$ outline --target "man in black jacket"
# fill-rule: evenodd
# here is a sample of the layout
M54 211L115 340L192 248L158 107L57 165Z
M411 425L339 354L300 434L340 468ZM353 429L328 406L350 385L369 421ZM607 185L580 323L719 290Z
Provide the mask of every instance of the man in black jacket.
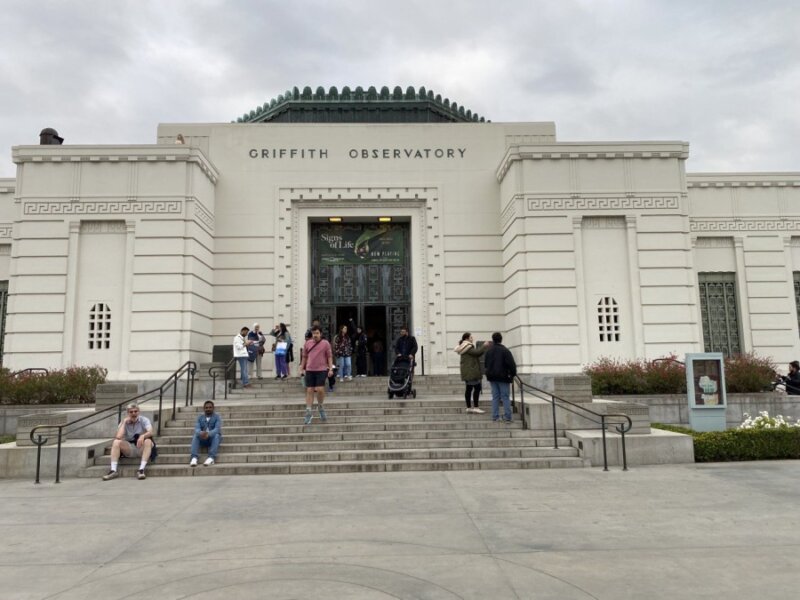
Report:
M512 354L502 343L502 333L496 332L491 335L493 343L484 355L485 373L491 387L492 395L492 419L496 422L500 419L499 404L502 399L504 412L503 421L508 424L512 422L512 415L510 401L510 386L516 374L516 365Z
M395 351L398 358L402 357L407 358L414 364L415 356L418 350L418 345L414 336L410 336L407 327L403 327L400 331L400 336L395 344Z
M786 391L788 395L800 395L800 362L796 361L789 362L789 372L788 376L782 376L781 378L785 385Z

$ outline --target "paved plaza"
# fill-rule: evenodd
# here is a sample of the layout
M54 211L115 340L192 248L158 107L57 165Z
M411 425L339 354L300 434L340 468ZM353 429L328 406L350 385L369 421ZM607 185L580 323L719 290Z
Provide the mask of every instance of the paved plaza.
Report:
M589 469L227 477L124 479L111 482L71 478L59 485L18 480L0 481L2 557L0 563L1 599L112 600L127 598L219 600L253 599L551 599L556 600L690 598L795 599L800 581L800 461L777 462L641 467L626 472Z

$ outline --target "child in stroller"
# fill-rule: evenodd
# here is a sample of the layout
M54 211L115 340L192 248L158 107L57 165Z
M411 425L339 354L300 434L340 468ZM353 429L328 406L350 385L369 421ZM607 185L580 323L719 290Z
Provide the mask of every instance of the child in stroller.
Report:
M406 356L398 356L393 363L390 372L387 393L389 400L396 396L406 398L409 396L416 398L416 391L413 387L414 361L410 358Z

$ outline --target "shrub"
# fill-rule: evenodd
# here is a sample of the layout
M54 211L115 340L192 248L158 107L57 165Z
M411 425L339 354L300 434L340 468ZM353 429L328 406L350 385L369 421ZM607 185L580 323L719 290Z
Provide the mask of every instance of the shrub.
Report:
M800 459L800 420L793 422L791 418L784 419L781 415L772 418L764 411L754 418L745 413L745 420L737 429L715 432L697 432L687 428L653 423L651 427L693 435L695 462L715 462L784 459Z
M686 394L685 368L675 355L670 355L653 361L638 360L620 361L605 357L585 367L583 372L591 377L593 394L600 395L631 394ZM726 389L728 393L751 393L769 390L776 377L775 366L770 358L759 357L752 353L744 353L725 358L725 371Z
M663 359L650 362L642 360L619 361L605 357L585 367L583 372L590 376L592 383L592 392L596 395L639 394L677 394L686 392L685 370L683 365L677 361L673 354Z
M678 360L676 355L671 355L645 364L645 374L648 393L653 394L677 394L686 393L686 379L685 366Z
M771 389L771 383L776 379L776 367L770 358L759 357L752 353L746 353L725 357L725 377L726 389L728 393L746 393L761 392Z
M62 370L53 370L46 374L35 373L12 377L9 371L5 370L0 371L0 404L20 404L24 405L47 404L69 404L93 402L95 397L95 390L97 385L106 382L107 369L97 366L93 367L73 367Z
M694 432L694 450L696 462L713 462L782 459L795 459L800 458L800 428L786 428L782 429L740 429L718 432Z

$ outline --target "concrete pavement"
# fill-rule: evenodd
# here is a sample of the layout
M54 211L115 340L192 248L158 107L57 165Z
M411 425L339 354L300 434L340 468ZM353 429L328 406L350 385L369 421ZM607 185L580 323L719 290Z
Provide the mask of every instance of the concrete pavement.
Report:
M800 461L637 467L628 472L593 469L396 473L151 479L141 482L129 478L109 482L71 478L59 485L47 482L35 487L30 480L0 481L0 536L4 547L0 562L0 598L41 600L149 598L160 599L236 600L241 598L468 599L587 599L732 598L784 599L796 597L800 578Z

